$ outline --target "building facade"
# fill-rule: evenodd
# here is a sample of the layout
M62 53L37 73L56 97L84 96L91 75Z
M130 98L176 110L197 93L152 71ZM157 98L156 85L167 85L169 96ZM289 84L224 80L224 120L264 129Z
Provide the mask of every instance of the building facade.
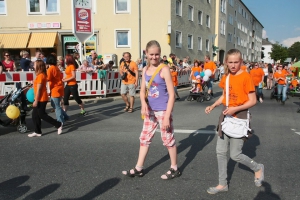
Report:
M227 50L234 47L240 48L243 53L244 59L253 60L257 59L258 52L262 29L261 25L240 0L153 0L149 1L141 0L108 0L104 3L97 0L91 0L93 7L93 17L94 35L86 41L83 51L83 60L93 50L102 55L115 55L115 61L121 59L123 52L131 52L133 61L142 57L148 40L156 40L160 43L162 50L162 55L168 55L172 52L180 58L188 56L192 59L203 60L205 55L212 55L212 45L219 46L220 50L214 58L220 60ZM3 59L2 52L8 50L16 61L20 58L19 54L21 50L27 50L33 58L37 50L41 50L47 55L54 52L59 56L64 56L78 51L79 47L77 39L72 33L73 26L72 21L72 0L1 0L0 5L0 58ZM229 14L234 17L234 25L229 26ZM229 33L233 34L235 32L230 42L228 38ZM244 11L240 15L239 11L240 6ZM229 7L229 2L234 1L233 6ZM253 26L255 30L253 35ZM243 14L247 11L247 15Z
M230 49L235 48L240 50L242 54L244 61L249 61L256 62L261 61L262 34L263 26L251 12L241 0L216 0L216 15L219 17L216 17L216 28L215 28L217 37L216 38L215 45L219 47L219 51L214 59L219 61L223 63L225 58L224 57L225 53Z

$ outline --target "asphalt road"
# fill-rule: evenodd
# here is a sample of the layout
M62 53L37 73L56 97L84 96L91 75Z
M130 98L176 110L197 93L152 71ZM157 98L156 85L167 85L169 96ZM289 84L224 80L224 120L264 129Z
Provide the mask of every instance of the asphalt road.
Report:
M79 109L77 105L73 105L69 112L71 119L65 124L63 135L57 135L56 130L48 124L43 124L44 136L37 138L28 138L26 134L19 134L14 127L0 127L0 200L25 199L78 199L82 200L97 199L218 199L231 200L240 199L245 200L300 199L299 185L300 147L300 130L299 115L296 111L300 101L298 97L291 97L284 106L269 98L270 91L264 90L265 100L262 104L258 103L251 111L253 117L252 124L255 134L243 147L243 152L256 161L265 165L265 181L262 187L258 188L253 184L254 173L248 168L229 159L228 166L229 192L211 195L206 192L208 187L218 185L217 161L215 150L217 137L215 130L218 117L221 111L221 107L216 108L209 116L204 113L204 108L217 98L201 103L184 101L188 91L179 92L183 99L175 103L174 116L175 135L178 148L178 165L182 172L182 176L169 181L161 180L160 176L168 170L170 163L166 148L162 144L159 133L154 138L153 142L145 164L146 175L141 178L130 178L122 176L121 171L130 169L135 166L139 147L139 137L142 127L142 121L140 117L140 103L137 99L135 113L123 113L124 104L121 100L111 101L100 101L96 103L87 103L86 108L88 115L84 117L78 115ZM28 125L32 128L31 118L27 117ZM220 95L220 89L215 89L215 96Z

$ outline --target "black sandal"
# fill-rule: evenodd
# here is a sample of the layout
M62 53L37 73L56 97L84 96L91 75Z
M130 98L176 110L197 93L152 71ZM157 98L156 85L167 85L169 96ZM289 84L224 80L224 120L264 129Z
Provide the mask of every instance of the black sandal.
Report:
M127 112L129 108L129 106L126 106L124 109L125 112Z
M163 175L166 175L167 179L162 179L165 180L169 180L174 178L182 176L181 175L181 173L178 168L176 171L172 168L170 168L168 172L167 172ZM168 174L169 171L170 171L172 173Z
M123 175L130 177L136 177L134 176L143 177L144 175L144 170L143 169L139 171L134 167L133 169L126 171L127 173ZM134 174L133 174L129 171L134 170Z
M128 113L132 113L133 112L133 108L129 108L127 111Z

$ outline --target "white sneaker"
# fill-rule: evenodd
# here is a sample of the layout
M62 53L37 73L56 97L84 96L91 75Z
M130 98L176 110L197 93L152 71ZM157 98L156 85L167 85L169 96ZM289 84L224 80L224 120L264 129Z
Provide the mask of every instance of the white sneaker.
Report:
M60 127L56 130L58 130L58 134L59 136L62 132L63 123L61 123L61 127Z
M43 135L41 134L40 134L33 132L35 133L28 134L28 137L39 137Z

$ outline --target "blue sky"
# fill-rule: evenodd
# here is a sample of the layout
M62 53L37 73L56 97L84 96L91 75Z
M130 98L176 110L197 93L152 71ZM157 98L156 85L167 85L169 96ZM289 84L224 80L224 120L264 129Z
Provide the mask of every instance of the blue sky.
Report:
M277 41L285 46L289 47L295 42L300 41L300 0L242 0L243 2L248 8L252 13L264 27L263 38L268 38L272 43Z

